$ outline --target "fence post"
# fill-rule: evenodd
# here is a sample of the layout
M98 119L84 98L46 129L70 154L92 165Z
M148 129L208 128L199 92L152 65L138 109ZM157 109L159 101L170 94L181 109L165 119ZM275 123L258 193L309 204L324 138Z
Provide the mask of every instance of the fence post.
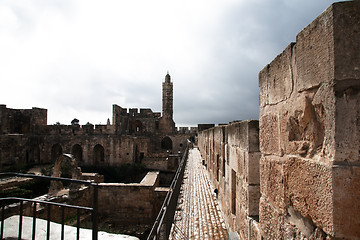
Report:
M97 240L98 238L98 185L99 184L96 183L92 184L93 188L93 205L92 222L93 220L92 238L93 240Z

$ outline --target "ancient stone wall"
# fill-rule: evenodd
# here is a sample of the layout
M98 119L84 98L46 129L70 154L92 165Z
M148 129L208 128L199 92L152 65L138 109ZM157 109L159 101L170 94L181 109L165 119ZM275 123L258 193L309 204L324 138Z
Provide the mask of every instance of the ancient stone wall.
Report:
M6 105L0 105L0 134L23 134L32 132L39 126L45 126L47 123L47 110L38 108L26 109L14 109L6 108Z
M267 66L259 73L260 97L260 148L262 153L261 162L261 187L260 220L263 236L268 239L278 239L290 236L305 237L313 237L326 236L340 238L354 239L360 236L360 220L352 213L360 211L360 190L359 186L360 174L359 162L360 118L359 104L360 98L360 11L359 4L355 2L344 2L334 4L297 35L296 42L291 44Z
M203 157L211 179L217 191L218 198L230 231L237 231L240 235L240 239L255 239L260 235L258 225L260 190L259 165L260 154L259 149L259 136L258 121L248 121L234 122L227 125L223 125L208 129L199 133L198 140L198 146Z
M360 239L360 220L357 215L360 210L360 110L360 3L350 1L333 4L301 32L297 35L296 42L291 44L259 73L260 101L259 135L261 156L259 170L258 161L260 156L259 149L253 141L245 141L249 145L243 145L244 139L251 139L251 134L246 132L244 122L228 124L225 129L225 177L223 186L217 175L217 158L221 147L220 126L199 132L199 146L214 185L219 188L218 197L230 229L239 233L241 239L261 239L281 239ZM248 122L247 128L255 131Z
M112 183L103 183L99 184L98 194L99 198L99 218L104 220L109 219L116 224L152 224L154 221L163 201L164 193L157 188L159 185L159 172L149 172L141 182L129 184L120 183L116 184Z

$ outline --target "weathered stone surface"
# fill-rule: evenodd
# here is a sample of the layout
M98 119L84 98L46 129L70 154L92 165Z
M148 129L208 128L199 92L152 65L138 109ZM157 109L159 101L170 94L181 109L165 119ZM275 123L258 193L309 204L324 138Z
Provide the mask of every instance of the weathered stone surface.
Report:
M260 186L258 185L248 185L247 194L247 215L250 216L258 216L259 214L259 210L260 192Z
M332 170L331 166L305 159L299 158L289 157L284 166L285 182L286 202L287 212L291 207L302 216L309 219L322 229L329 234L334 234L333 225L333 202L332 195L333 197L332 180Z
M285 159L279 157L271 156L262 156L260 160L260 181L261 195L266 197L268 202L273 206L277 208L279 212L285 213L286 209L285 198L285 184L284 167L284 163Z
M355 162L359 163L360 161L360 114L359 105L360 107L360 79L357 80L352 80L337 82L335 86L336 104L336 113L335 126L337 126L335 130L335 137L336 141L335 150L335 162Z
M330 7L325 11L310 24L301 31L296 37L296 57L295 55L297 77L296 86L297 91L301 91L313 88L319 86L321 82L326 82L334 79L334 59L333 16L332 7Z
M293 53L293 49L294 43L292 43L280 54L269 64L259 73L260 99L260 106L276 104L289 98L293 90L293 69L291 61Z
M277 114L269 114L267 115L262 115L261 114L259 123L260 127L260 134L259 132L260 138L260 151L264 154L275 154L281 157L282 153L279 143L280 139L279 119Z
M359 52L360 46L360 16L359 14L360 10L360 6L357 0L351 2L337 3L332 5L334 32L334 52L335 50L334 59L335 70L334 79L339 80L360 79L360 56Z
M239 121L217 127L199 132L198 139L198 143L199 149L203 156L215 156L213 158L209 157L208 168L209 175L214 185L218 187L218 199L224 212L225 218L230 230L238 232L241 239L250 239L251 235L250 222L256 220L259 214L260 185L259 162L260 158L259 145L259 125L258 121L251 121ZM218 179L214 171L216 167L221 169L220 173L225 169L225 175ZM260 236L259 230L257 230L256 236ZM222 162L223 158L227 161Z
M251 185L260 184L260 162L261 154L260 152L256 152L250 153L246 152L245 155L245 165L244 167L246 172L245 176L247 176L247 180L248 184L253 184Z
M284 222L282 213L278 212L278 210L272 206L272 204L267 200L265 196L260 197L260 221L259 219L260 224L261 234L263 238L263 239L270 240L277 239L279 240L284 239L283 236L283 222Z
M357 215L360 211L360 166L349 166L345 165L343 166L337 166L333 167L332 177L333 195L333 217L335 237L342 238L355 239L359 239L360 235L360 219Z
M98 205L99 216L103 219L111 218L114 223L121 224L151 224L155 219L161 205L162 199L159 198L159 194L154 192L159 183L159 179L158 172L149 172L144 178L141 183L128 184L122 183L114 184L116 183L103 183L99 184L98 195L100 199ZM120 206L115 208L109 208L109 206Z

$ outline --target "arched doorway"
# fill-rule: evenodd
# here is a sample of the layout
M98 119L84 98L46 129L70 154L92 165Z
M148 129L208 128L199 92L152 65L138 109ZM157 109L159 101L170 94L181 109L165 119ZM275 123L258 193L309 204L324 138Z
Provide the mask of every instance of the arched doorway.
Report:
M62 152L62 148L60 144L54 144L51 149L51 162L53 162L54 163L60 155L61 155L63 151Z
M161 144L161 148L165 150L172 150L172 140L168 137L166 137L162 139Z
M93 157L94 161L95 164L99 163L104 162L104 147L102 145L98 144L94 147L93 153Z
M72 148L72 152L71 152L74 157L79 163L83 162L82 149L80 145L79 144L75 144Z

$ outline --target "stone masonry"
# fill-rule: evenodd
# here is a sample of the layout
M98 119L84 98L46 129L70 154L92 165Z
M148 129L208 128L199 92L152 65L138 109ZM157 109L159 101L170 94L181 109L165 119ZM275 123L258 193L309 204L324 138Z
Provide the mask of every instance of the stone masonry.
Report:
M198 138L199 146L214 185L218 188L218 198L230 230L238 233L241 239L360 239L360 219L357 215L360 211L360 50L360 5L358 1L347 1L333 4L297 35L296 42L291 44L259 73L260 99L260 113L258 130L255 121L236 122L201 131Z
M240 121L212 128L199 132L198 139L198 145L213 184L217 189L218 195L218 199L230 232L238 232L240 239L256 239L260 235L258 227L260 192L259 161L261 155L259 151L259 121L251 120L253 121Z

